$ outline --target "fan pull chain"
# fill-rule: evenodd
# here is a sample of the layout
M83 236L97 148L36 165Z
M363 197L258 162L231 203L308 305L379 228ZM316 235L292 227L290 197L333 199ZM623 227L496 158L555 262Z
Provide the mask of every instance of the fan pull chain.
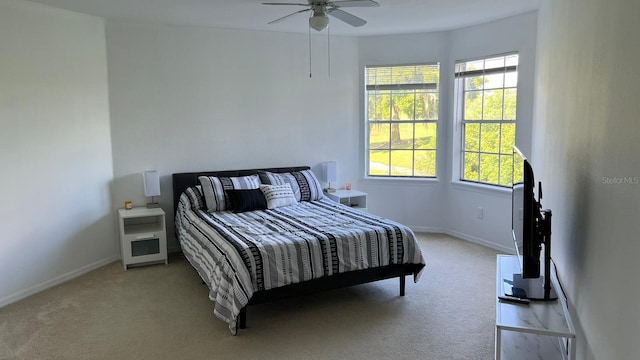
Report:
M331 75L331 58L330 53L331 55L330 48L330 26L328 26L327 29L327 34L328 40L327 38L328 50L328 77L332 76Z
M311 49L311 30L309 26L308 28L308 37L309 55L309 76L311 79L312 75L312 62L311 58L312 54Z

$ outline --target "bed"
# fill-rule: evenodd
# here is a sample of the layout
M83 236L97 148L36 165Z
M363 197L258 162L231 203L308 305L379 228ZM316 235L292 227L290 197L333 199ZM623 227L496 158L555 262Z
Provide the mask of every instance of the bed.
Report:
M400 297L405 295L405 276L413 275L414 282L418 281L425 263L414 233L407 227L390 220L334 202L323 196L319 183L308 166L181 173L172 174L176 232L183 254L209 288L209 297L214 303L214 315L227 323L232 334L246 327L247 306L292 296L398 277ZM264 195L258 202L257 194Z

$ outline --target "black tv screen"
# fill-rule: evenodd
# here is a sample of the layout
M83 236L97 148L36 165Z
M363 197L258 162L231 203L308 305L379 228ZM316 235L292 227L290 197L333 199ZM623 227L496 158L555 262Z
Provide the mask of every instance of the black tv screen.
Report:
M520 273L514 273L510 279L504 279L505 287L505 294L519 298L548 301L557 299L557 295L551 283L551 209L543 210L540 202L542 197L541 183L538 183L538 199L536 200L534 189L534 171L528 160L518 148L514 146L513 157L512 218L512 235L518 257L520 261ZM544 244L544 275L541 274L541 252Z
M540 277L540 262L541 240L537 233L537 222L539 211L534 192L534 175L532 167L528 160L517 147L514 147L513 156L513 175L512 198L512 232L514 244L519 256L521 262L522 278L536 278Z

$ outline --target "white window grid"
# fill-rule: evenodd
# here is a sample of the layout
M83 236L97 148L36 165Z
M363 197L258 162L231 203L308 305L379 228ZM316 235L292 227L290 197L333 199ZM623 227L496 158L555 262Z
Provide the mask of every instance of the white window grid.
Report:
M460 151L461 149L460 168L460 180L467 182L504 187L509 187L512 185L502 184L499 183L502 178L502 166L500 166L502 157L509 157L513 160L513 154L511 149L507 152L502 152L503 141L502 124L512 124L517 127L517 118L515 115L513 119L505 119L505 90L518 90L517 83L513 86L505 86L507 73L514 71L517 75L518 65L508 65L486 69L473 70L467 71L459 71L459 66L471 62L480 60L484 61L501 57L506 58L510 56L517 56L517 52L503 55L496 55L476 60L466 60L456 62L456 69L455 73L456 79L456 91L455 112L460 119L462 125ZM495 119L485 120L483 110L482 119L465 119L465 101L467 92L482 92L482 108L484 111L484 107L485 93L487 90L494 91L502 90L502 102L503 106L501 119ZM474 180L464 178L465 171L464 167L466 157L470 154L477 157L478 166L480 166L482 155L498 156L499 160L498 171L498 183L486 182L480 180L482 175L480 167L478 171L478 178ZM467 90L465 80L470 77L482 75L481 76L502 74L502 87ZM500 125L500 136L497 151L482 151L482 124L495 124ZM478 141L478 150L466 150L466 124L476 124L480 126Z
M366 124L366 139L365 143L366 149L365 153L366 161L366 172L368 177L397 178L405 177L420 178L436 178L436 174L427 176L417 175L415 167L412 167L412 174L397 175L391 174L391 168L388 175L371 174L370 163L370 152L375 149L370 148L369 130L371 125L389 125L389 147L380 151L388 151L389 155L388 162L392 165L392 150L397 151L411 151L412 161L414 165L416 152L425 151L435 151L437 160L437 136L436 138L436 147L416 148L415 141L413 141L410 148L393 148L391 145L391 124L406 125L408 124L413 126L414 139L416 132L416 125L421 124L435 124L437 133L439 119L415 119L417 101L414 100L419 93L434 93L439 95L439 76L437 83L404 83L382 84L366 84L367 70L374 68L388 68L412 66L437 66L439 70L439 63L423 63L425 64L380 66L369 66L365 67L365 104ZM378 91L390 91L389 95L393 99L394 92L401 93L412 91L414 95L413 108L414 119L406 119L402 120L394 119L369 119L368 102L368 97L372 91L376 97ZM390 101L389 105L391 113L392 104Z

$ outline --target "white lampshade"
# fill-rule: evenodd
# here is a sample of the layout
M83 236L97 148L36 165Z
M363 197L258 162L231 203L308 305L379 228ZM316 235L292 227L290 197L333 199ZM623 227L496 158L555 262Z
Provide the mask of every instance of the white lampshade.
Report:
M161 196L160 186L159 175L155 169L151 171L144 171L143 174L144 192L146 197Z
M323 162L322 172L322 176L323 180L330 183L331 182L336 182L337 180L337 163L334 161L329 161L324 163Z

